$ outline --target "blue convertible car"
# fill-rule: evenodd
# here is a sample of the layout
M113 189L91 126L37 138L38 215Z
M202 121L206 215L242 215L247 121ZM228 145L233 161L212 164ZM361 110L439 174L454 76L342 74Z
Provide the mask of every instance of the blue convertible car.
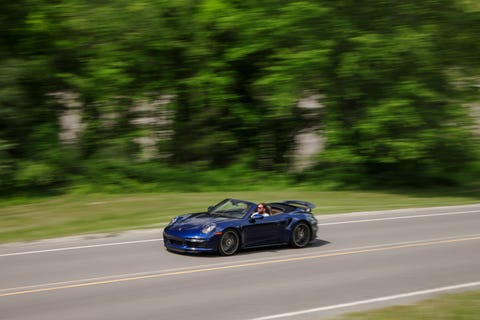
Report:
M187 214L175 217L164 230L163 234L165 247L169 250L180 252L217 252L222 255L232 255L240 249L276 245L283 245L288 244L296 248L303 248L316 238L317 228L317 221L310 211L316 206L308 202L295 200L268 203L271 213L268 217L256 212L257 206L254 202L234 199L225 199L216 205L208 208L207 212Z

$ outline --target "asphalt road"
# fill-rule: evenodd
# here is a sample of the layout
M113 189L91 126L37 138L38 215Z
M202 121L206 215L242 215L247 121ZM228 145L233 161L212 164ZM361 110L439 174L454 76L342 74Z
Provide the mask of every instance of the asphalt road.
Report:
M402 210L326 216L319 217L319 239L303 250L283 247L244 251L232 257L220 257L209 255L182 255L168 252L164 249L160 230L138 231L109 236L74 237L0 246L0 320L32 319L37 320L49 319L126 319L131 320L158 319L229 319L321 319L337 314L392 305L409 303L444 293L480 289L480 204L468 206Z

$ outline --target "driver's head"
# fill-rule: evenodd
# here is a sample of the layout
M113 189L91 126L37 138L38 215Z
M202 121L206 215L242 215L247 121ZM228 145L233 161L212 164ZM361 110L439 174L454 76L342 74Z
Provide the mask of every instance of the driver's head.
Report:
M265 205L266 204L261 203L259 204L258 204L257 208L257 212L261 213L265 213L266 210Z

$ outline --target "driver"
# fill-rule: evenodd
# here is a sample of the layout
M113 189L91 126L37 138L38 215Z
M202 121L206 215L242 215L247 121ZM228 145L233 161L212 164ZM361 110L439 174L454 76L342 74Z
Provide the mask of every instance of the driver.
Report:
M268 216L272 213L270 211L270 207L264 203L260 203L257 205L257 209L255 213L254 211L254 215L256 213L262 214L264 216Z

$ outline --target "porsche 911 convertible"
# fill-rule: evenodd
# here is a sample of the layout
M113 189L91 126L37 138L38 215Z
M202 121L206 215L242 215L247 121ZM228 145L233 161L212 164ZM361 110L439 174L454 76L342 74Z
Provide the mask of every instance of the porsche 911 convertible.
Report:
M266 216L256 212L258 204L248 201L233 199L225 199L216 205L208 208L206 212L188 214L177 216L165 227L163 234L165 248L170 251L181 252L204 253L211 252L226 256L235 254L238 250L243 249L279 245L289 245L295 248L303 248L316 238L317 228L317 221L310 211L316 206L308 202L296 200L267 203L270 210L270 215Z

